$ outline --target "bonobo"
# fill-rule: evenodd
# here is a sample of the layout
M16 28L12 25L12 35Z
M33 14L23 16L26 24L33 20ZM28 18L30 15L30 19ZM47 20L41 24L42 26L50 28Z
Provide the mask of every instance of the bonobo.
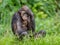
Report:
M21 37L24 35L26 35L30 32L28 31L32 31L33 34L35 31L35 21L34 16L31 10L25 5L23 6L22 7L22 8L13 15L12 19L12 23L11 24L13 33L18 36Z
M42 30L40 30L40 31L34 34L34 38L45 37L46 35L46 31Z

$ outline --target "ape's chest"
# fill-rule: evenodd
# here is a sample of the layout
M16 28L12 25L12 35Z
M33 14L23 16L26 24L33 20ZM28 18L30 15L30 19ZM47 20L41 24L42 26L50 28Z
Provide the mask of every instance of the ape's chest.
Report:
M31 28L31 23L30 19L28 19L22 22L22 26L24 30L28 30L28 28Z

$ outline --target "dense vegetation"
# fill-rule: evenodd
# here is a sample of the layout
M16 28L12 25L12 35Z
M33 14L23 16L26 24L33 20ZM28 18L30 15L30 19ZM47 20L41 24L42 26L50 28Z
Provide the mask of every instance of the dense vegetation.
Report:
M60 10L60 0L0 0L0 45L59 45L60 43L60 12L59 14ZM22 41L20 41L17 39L16 38L13 34L11 30L11 21L13 14L19 10L22 6L23 4L24 6L24 4L28 6L32 11L34 13L36 25L36 31L43 30L45 30L47 33L46 37L42 38L35 39L31 38L33 39L26 39L26 38Z

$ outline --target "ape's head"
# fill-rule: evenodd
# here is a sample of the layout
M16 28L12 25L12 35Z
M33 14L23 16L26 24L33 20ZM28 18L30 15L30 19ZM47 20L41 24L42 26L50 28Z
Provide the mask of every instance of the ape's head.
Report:
M28 12L31 10L27 7L29 6L23 5L25 6L21 6L23 7L18 11L24 21L27 20L28 20L29 17L31 12Z

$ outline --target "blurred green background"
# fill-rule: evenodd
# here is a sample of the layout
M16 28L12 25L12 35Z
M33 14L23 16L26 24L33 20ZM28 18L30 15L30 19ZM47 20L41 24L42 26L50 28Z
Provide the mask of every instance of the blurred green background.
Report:
M59 39L60 33L60 0L0 0L0 41L1 43L0 44L3 45L55 45L56 42L56 45L59 45L60 39L59 41L60 37ZM11 29L11 21L13 14L19 10L24 4L28 6L32 11L34 13L36 25L36 31L38 32L40 30L45 30L47 32L47 36L43 39L39 40L41 41L37 40L37 43L35 43L35 40L31 42L31 41L32 40L27 40L27 44L26 41L23 41L21 42L15 39ZM28 42L30 41L30 43Z

